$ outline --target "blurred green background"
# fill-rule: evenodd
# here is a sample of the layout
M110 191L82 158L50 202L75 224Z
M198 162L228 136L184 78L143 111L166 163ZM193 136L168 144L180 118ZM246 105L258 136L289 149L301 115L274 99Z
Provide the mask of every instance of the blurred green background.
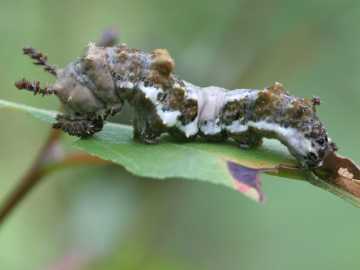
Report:
M0 230L0 269L12 270L53 269L71 270L76 269L176 269L359 269L360 225L360 211L336 197L304 182L289 181L269 176L261 177L268 202L262 206L229 189L199 182L159 181L134 177L118 166L86 167L62 171L47 177L15 212ZM103 30L111 26L119 29L121 40L130 46L149 50L160 47L168 48L177 64L177 73L183 78L199 85L219 85L229 88L253 87L261 88L279 80L295 95L308 97L319 95L322 102L319 113L342 153L359 162L360 66L360 2L340 0L299 1L295 0L226 0L220 1L188 0L176 1L154 0L124 1L120 0L102 1L12 1L0 0L0 98L48 109L58 109L58 101L54 98L40 98L16 91L12 83L24 76L44 82L54 80L23 56L20 49L26 44L47 52L51 63L62 66L80 55L88 42L97 40ZM28 168L46 137L49 126L21 113L2 110L0 116L0 200L4 197Z

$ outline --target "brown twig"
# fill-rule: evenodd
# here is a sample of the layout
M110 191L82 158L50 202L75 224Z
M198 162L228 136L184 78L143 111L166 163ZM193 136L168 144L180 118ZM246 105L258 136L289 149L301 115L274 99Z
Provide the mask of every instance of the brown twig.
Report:
M29 193L36 185L44 177L60 169L64 169L70 167L88 165L101 165L112 164L109 162L90 155L81 153L70 154L66 156L62 159L48 163L44 167L44 162L43 157L48 156L44 152L40 152L39 157L35 162L35 163L25 175L20 182L20 183L13 191L5 200L0 209L0 226L11 213L24 199ZM52 135L49 142L51 145L56 141L53 141ZM47 152L49 149L44 145L43 149Z
M0 209L0 223L1 225L15 207L22 201L29 192L39 181L43 175L43 171L40 170L45 161L45 158L49 156L49 154L56 144L61 134L59 130L52 130L49 134L46 142L43 146L39 152L37 157L33 163L31 167L20 181L20 182L4 201Z

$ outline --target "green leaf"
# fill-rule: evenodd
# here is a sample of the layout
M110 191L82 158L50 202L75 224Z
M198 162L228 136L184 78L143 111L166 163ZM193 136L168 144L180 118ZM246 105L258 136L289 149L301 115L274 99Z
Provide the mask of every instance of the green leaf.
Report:
M85 140L79 140L74 143L85 151L102 158L124 166L129 171L139 176L150 177L159 179L172 178L194 179L195 180L211 182L217 184L222 184L232 188L236 188L236 180L229 167L230 162L240 164L244 167L248 167L260 170L268 169L274 171L281 162L290 166L296 163L282 148L283 147L276 142L267 141L264 147L256 150L246 151L242 151L232 144L185 143L181 144L172 142L170 138L165 137L159 145L147 145L136 142L132 139L132 128L118 124L107 124L102 132L96 134L93 138ZM246 194L256 200L261 200L262 196L261 191L255 187L247 190ZM278 148L278 151L270 151L271 148Z
M242 150L231 143L211 143L199 142L179 143L166 136L156 145L147 145L136 142L132 138L132 128L121 124L107 123L103 130L90 139L76 139L75 146L90 154L123 166L129 171L138 176L162 179L181 178L187 180L195 180L224 185L237 190L257 201L262 201L263 197L258 177L261 172L288 178L304 180L330 191L358 205L358 199L328 184L325 185L323 181L312 174L296 167L297 163L284 146L273 140L265 140L264 145L258 149ZM39 119L50 123L55 120L56 112L39 109L11 102L0 100L0 107L5 107L26 112Z
M5 107L11 109L23 111L28 113L40 120L51 123L55 120L56 114L57 116L58 112L40 109L21 104L13 102L2 100L0 100L0 108Z

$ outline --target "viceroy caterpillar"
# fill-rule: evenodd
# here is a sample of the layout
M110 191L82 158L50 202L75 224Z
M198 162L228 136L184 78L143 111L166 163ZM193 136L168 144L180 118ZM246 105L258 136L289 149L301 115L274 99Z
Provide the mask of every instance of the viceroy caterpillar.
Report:
M42 88L38 81L32 83L24 79L16 83L17 88L30 90L36 94L48 95L52 94L57 95L64 107L64 113L57 116L57 122L52 126L74 136L88 137L101 130L107 117L120 111L125 101L134 108L134 138L148 144L156 144L163 133L167 133L181 140L192 140L199 136L209 141L221 141L232 138L242 149L260 146L263 137L277 139L287 147L292 155L306 168L320 167L327 154L337 150L335 145L328 136L326 130L316 114L316 106L320 104L319 98L305 99L292 96L284 90L282 84L277 83L262 90L252 89L227 90L217 86L199 87L180 79L172 73L176 65L166 49L157 49L149 53L136 49L129 48L124 44L111 47L101 47L90 43L84 56L72 62L62 70L47 64L47 57L31 48L25 48L23 52L35 60L35 64L44 66L44 69L58 78L53 85Z

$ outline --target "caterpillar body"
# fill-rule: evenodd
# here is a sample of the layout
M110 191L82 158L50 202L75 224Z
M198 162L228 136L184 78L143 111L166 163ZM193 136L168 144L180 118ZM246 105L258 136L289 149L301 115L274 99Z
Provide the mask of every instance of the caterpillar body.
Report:
M45 69L58 77L52 86L41 88L38 82L31 83L24 79L16 83L16 87L45 95L55 94L64 106L64 113L58 116L53 128L59 128L73 136L88 137L101 130L107 117L120 111L125 101L132 105L135 112L133 121L134 131L134 138L148 144L157 143L162 133L167 133L181 140L192 140L199 136L211 141L234 140L241 148L259 147L263 137L277 139L287 147L292 155L306 168L314 168L320 166L328 153L336 151L336 146L328 137L326 130L316 114L316 107L320 102L319 98L305 99L291 96L279 82L262 90L248 89L227 90L217 86L199 87L180 79L172 73L176 65L166 49L157 49L149 53L122 45L111 47L100 47L90 43L84 56L76 60L63 69L56 69L46 63L46 56L40 64L44 65ZM42 54L28 48L24 52L40 62Z

